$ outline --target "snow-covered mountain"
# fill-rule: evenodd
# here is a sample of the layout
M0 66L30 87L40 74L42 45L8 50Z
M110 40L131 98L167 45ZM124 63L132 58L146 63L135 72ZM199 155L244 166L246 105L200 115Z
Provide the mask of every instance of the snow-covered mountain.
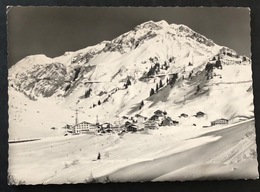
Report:
M165 21L154 22L148 21L136 27L132 30L110 41L104 41L96 45L74 52L67 52L63 55L55 58L49 58L43 55L35 55L26 57L10 68L9 73L9 114L17 114L17 106L13 105L20 97L27 97L19 100L26 103L20 103L22 120L18 121L14 116L11 120L11 125L18 127L39 126L39 122L50 121L55 125L58 121L61 125L71 120L72 109L79 109L83 111L80 118L95 123L97 114L100 121L106 121L127 115L132 116L139 114L150 117L156 109L166 110L171 117L176 118L182 113L187 113L191 116L198 111L206 112L208 121L219 118L253 117L253 102L251 70L251 60L247 57L238 55L234 50L216 44L211 40L196 32L184 25L169 24ZM32 124L28 109L45 110L48 114L52 112L64 114L58 115L61 119L54 115L47 117L37 113L34 115L38 123ZM52 109L48 108L44 109L40 103L49 103L45 106L52 106ZM203 125L205 121L195 123ZM30 121L26 122L27 116ZM219 66L218 59L222 65ZM140 106L143 101L144 105Z

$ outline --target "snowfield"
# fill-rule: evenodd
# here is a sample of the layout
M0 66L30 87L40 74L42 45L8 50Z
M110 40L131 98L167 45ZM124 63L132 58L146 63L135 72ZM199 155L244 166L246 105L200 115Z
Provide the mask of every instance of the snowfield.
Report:
M57 58L49 58L44 55L35 55L26 57L10 68L8 77L9 109L9 173L14 179L13 184L21 183L32 184L102 182L111 181L115 182L138 181L163 181L205 179L258 179L255 137L251 59L237 54L234 50L218 45L184 25L169 24L164 21L156 22L148 21L110 41L106 41L74 52L67 52ZM90 123L96 130L96 134L72 135L74 125L84 121ZM160 119L151 119L154 123L158 122L161 126L156 130L144 126L145 122L154 116L156 111L162 112ZM102 125L113 124L114 133L104 133ZM226 125L211 126L211 122L224 118ZM130 132L127 122L140 129L144 127L144 131ZM144 119L134 123L138 116ZM100 152L101 160L96 159ZM123 130L127 133L118 134ZM196 115L202 112L202 116Z
M196 129L189 127L184 128L166 127L161 130L156 130L151 134L135 134L127 133L123 136L119 136L115 134L98 136L83 135L44 139L37 141L10 144L9 161L10 164L9 171L17 180L25 181L26 184L34 184L41 183L45 184L56 183L56 184L67 183L104 182L109 180L113 182L156 181L190 180L197 179L254 179L258 178L254 123L254 119L228 126L218 126L210 128ZM101 160L96 160L99 151L101 154Z

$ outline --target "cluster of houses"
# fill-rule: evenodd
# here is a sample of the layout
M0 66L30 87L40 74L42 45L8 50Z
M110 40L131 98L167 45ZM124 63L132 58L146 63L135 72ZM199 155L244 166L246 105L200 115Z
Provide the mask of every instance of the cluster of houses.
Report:
M167 116L167 112L166 111L158 110L154 112L154 114L149 118L145 117L139 114L136 114L134 118L133 117L129 119L125 122L125 130L129 132L129 131L133 132L140 131L147 129L151 129L152 130L157 129L161 126L174 126L179 124L179 122L172 119L171 117ZM125 117L123 118L127 119L127 117Z
M96 124L94 124L84 121L72 126L67 126L67 132L68 132L74 135L85 134L90 134L103 133L118 132L122 129L117 125L114 125L110 123Z
M158 110L154 112L154 114L149 118L145 117L139 114L137 114L133 117L129 117L125 116L122 117L123 123L111 124L113 123L106 123L100 124L98 123L94 124L84 121L73 126L68 126L67 129L68 132L75 135L82 134L96 134L115 133L134 132L146 130L152 130L159 129L159 127L168 126L175 126L179 124L179 122L175 120L168 116L166 111ZM228 120L223 118L222 118L211 122L211 126L219 125L224 124L228 124ZM206 114L203 112L199 111L194 115L193 116L197 118L203 118ZM180 118L189 118L188 114L183 113L178 116Z

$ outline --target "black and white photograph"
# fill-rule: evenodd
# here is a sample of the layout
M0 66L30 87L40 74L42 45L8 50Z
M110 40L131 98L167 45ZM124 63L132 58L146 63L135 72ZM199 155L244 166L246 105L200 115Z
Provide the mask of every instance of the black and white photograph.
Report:
M9 185L98 183L137 182L154 182L200 180L259 179L257 156L252 79L250 8L206 7L84 7L10 6L7 11L8 45L8 72L9 140L8 177Z

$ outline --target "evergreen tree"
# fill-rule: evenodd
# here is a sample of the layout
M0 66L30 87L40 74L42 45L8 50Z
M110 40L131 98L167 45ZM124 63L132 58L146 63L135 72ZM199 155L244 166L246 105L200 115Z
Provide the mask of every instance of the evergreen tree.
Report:
M175 83L177 78L177 74L172 75L174 76L169 80L170 87L171 86L172 88Z
M162 80L160 79L159 87L161 87L159 88L163 87Z
M85 98L87 98L89 97L88 91L85 91L85 96L84 94Z
M151 66L147 74L148 77L152 75L153 73L153 67Z
M192 73L189 74L189 79L191 79L192 75Z
M66 86L65 91L69 91L67 90L69 89L71 85L69 84L70 85ZM13 86L12 85L12 87L13 87Z
M87 90L85 93L85 98L88 98L90 95L90 90Z
M151 88L150 95L151 96L155 93L153 88Z
M198 84L197 88L197 92L201 91L200 90L200 86Z
M130 79L127 79L127 85L131 85L131 83Z
M222 65L220 60L218 59L215 64L215 67L219 69L222 69Z
M98 102L98 105L101 105L100 99Z
M160 69L160 64L158 63L155 64L155 69L158 69L156 70Z
M144 102L142 100L139 107L139 111L144 105Z

